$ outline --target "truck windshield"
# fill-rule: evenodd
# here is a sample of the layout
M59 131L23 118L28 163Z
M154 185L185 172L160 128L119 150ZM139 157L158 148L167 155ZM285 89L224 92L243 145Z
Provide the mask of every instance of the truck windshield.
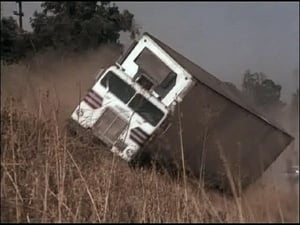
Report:
M120 78L115 74L113 72L109 71L103 78L101 81L101 84L105 87L109 86L108 87L110 92L111 92L118 98L123 102L126 104L132 98L135 93L135 90L129 85Z
M144 119L148 122L153 126L156 126L164 115L162 111L160 110L154 105L145 98L140 94L137 94L132 100L131 102L130 100L129 107L131 108L136 112Z
M139 67L139 69L144 71L154 83L156 85L161 84L162 82L172 70L156 55L149 49L145 47L140 54L134 61Z

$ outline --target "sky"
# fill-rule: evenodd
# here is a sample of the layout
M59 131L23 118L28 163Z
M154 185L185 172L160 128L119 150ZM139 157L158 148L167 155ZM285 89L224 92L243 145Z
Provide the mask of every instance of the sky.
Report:
M282 100L289 101L291 95L299 86L299 2L293 2L115 2L121 10L127 9L135 15L135 19L141 28L141 32L149 32L218 78L224 81L229 81L240 87L245 70L249 69L254 72L263 72L276 83L282 85ZM23 2L23 11L25 15L23 22L24 29L30 30L29 19L35 10L41 10L39 2ZM12 15L12 10L18 10L17 2L1 2L1 16ZM123 35L121 41L128 45L129 39Z

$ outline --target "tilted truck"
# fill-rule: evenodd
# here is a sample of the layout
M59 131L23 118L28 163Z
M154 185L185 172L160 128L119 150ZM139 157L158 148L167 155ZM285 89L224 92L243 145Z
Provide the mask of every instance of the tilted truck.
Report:
M98 138L107 145L110 150L129 162L142 158L141 155L158 155L176 165L183 165L186 171L196 177L203 177L207 183L225 190L231 189L233 184L238 185L242 190L259 178L262 174L291 142L294 138L275 122L265 116L244 99L239 90L219 80L164 43L148 33L144 33L138 41L134 41L127 51L114 65L99 73L95 84L75 109L71 117L73 122L88 130L92 130L94 136Z

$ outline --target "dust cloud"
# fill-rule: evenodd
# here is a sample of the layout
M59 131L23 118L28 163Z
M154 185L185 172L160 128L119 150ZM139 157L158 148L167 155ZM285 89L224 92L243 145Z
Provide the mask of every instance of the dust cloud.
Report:
M62 56L52 52L38 54L32 58L18 64L1 67L1 105L7 97L12 97L16 99L20 99L25 107L32 112L36 112L42 103L44 108L53 107L59 111L58 115L61 122L69 116L76 106L81 98L85 95L88 89L93 85L95 77L101 68L113 65L114 61L119 57L121 50L120 46L111 45L107 45L98 48L97 50L91 51L81 55L71 54L67 56Z
M58 56L57 54L48 52L49 53L38 54L34 57L19 64L7 66L1 66L1 107L7 97L13 97L21 100L27 110L36 113L41 107L41 103L43 109L54 107L58 112L59 119L59 124L63 124L65 119L69 117L81 98L94 83L94 79L97 73L102 67L106 67L113 64L120 55L121 48L111 45L107 45L81 55ZM276 116L276 120L291 134L296 138L277 159L270 167L256 185L252 185L246 194L250 196L258 196L256 193L264 186L269 185L273 185L287 193L284 197L288 198L289 206L288 205L291 218L297 215L299 206L297 193L299 183L291 183L284 174L289 164L299 165L299 125L299 115L290 115L288 106L284 111L278 115L269 115ZM252 199L256 202L256 197Z
M299 165L299 115L291 113L290 105L287 105L281 113L276 115L275 118L282 126L288 133L294 137L294 139L280 155L276 160L265 173L265 177L272 180L277 185L283 187L289 186L285 183L290 179L286 179L287 175L286 172L291 166L295 165ZM299 182L291 185L299 185ZM277 112L272 112L275 113Z
M113 64L121 54L122 50L119 46L111 45L105 45L81 55L77 54L70 54L67 56L58 55L57 53L49 52L40 54L19 64L1 67L1 105L4 103L6 98L10 96L21 100L26 109L32 112L36 112L42 107L46 113L48 107L56 108L58 117L59 124L64 124L64 122L70 115L82 97L93 84L95 77L101 68L106 67ZM271 109L267 114L279 122L295 139L268 169L265 173L262 179L264 182L276 182L278 186L287 187L286 182L287 180L284 174L288 165L299 165L299 125L299 116L295 114L292 116L288 105L280 112Z

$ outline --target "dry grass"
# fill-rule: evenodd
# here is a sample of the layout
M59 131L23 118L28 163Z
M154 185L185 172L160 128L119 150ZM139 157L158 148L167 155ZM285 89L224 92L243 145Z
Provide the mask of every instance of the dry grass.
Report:
M296 221L295 212L295 202L290 201L296 198L271 187L263 187L247 193L239 199L232 198L213 191L202 188L198 188L190 182L186 183L181 179L173 179L166 174L157 173L155 169L131 169L125 162L114 156L97 144L89 143L84 143L66 134L57 124L55 111L52 112L51 117L38 117L39 113L31 114L22 109L20 102L7 101L1 110L1 222L8 222L231 222L259 222L275 222Z
M132 168L124 161L114 156L102 146L88 140L84 142L66 134L61 121L72 109L79 96L69 92L68 96L73 96L71 107L63 104L69 100L63 93L63 89L59 89L59 93L50 91L44 85L45 91L37 91L42 85L38 81L34 87L35 95L27 94L36 100L34 108L28 106L27 97L21 94L12 98L7 98L13 92L2 93L1 112L1 222L295 222L299 221L297 193L291 189L282 189L270 182L263 185L258 183L254 185L241 196L230 197L218 192L206 189L199 184L191 180L171 177L166 173L159 172L155 169ZM86 65L92 67L86 60L76 66L83 70ZM63 67L64 71L57 69L59 74L68 73L67 68ZM6 90L10 89L7 82L2 87ZM59 83L68 80L61 77ZM17 80L16 73L13 79ZM68 66L72 65L71 61Z

